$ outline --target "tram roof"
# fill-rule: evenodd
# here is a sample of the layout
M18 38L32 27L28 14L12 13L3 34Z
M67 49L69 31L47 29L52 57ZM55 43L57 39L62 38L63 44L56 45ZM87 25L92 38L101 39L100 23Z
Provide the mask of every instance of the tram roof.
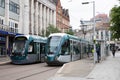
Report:
M59 36L64 37L62 36L67 37L69 38L72 39L80 40L80 38L76 36L67 34L65 33L54 33L50 35L49 36L49 37L54 36Z
M47 38L35 35L18 35L14 37L26 37L27 39L31 39L29 38L34 39L35 42L40 42L36 40L39 40L37 39L43 40L47 40Z
M54 36L61 36L61 37L66 35L66 33L52 33L54 34L50 34L49 37Z

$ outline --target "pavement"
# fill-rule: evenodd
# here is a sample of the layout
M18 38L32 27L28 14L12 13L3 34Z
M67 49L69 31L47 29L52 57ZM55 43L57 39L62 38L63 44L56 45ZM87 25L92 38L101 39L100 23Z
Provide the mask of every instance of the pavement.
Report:
M11 62L10 58L7 56L0 56L0 65L6 64Z
M54 76L48 79L49 80L120 80L120 52L116 52L116 56L114 58L111 54L104 59L106 60L104 60L99 63L94 64L93 59L89 59L91 58L81 60L68 63L63 65L62 68L61 67Z

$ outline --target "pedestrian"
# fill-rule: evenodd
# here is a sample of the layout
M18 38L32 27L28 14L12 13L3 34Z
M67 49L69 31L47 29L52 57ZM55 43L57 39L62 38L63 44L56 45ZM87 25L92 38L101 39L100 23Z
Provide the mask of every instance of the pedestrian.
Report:
M100 52L100 44L97 44L96 48L97 56L98 63L99 63L101 55Z
M94 56L94 49L92 49L92 56Z
M113 57L115 57L116 47L114 46L113 45L111 51L112 49L112 53Z

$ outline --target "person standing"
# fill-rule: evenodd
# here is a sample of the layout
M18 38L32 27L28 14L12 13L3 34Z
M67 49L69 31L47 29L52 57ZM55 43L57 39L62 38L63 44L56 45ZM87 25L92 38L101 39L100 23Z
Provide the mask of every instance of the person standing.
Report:
M97 44L96 48L97 56L98 63L99 63L101 55L100 52L100 44Z

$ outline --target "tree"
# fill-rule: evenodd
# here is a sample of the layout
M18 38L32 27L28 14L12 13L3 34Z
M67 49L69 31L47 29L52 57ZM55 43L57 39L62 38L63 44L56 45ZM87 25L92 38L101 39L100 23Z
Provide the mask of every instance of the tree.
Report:
M56 33L60 32L57 27L56 27L53 25L49 24L49 26L47 28L46 32L46 36L48 36L52 33Z
M74 33L71 29L68 31L64 33L66 33L72 35L74 35Z
M110 29L112 33L112 39L116 39L115 38L119 40L120 36L120 6L114 6L111 10L110 16L111 18L111 22L110 20L111 25ZM120 0L119 0L119 1L120 1Z

